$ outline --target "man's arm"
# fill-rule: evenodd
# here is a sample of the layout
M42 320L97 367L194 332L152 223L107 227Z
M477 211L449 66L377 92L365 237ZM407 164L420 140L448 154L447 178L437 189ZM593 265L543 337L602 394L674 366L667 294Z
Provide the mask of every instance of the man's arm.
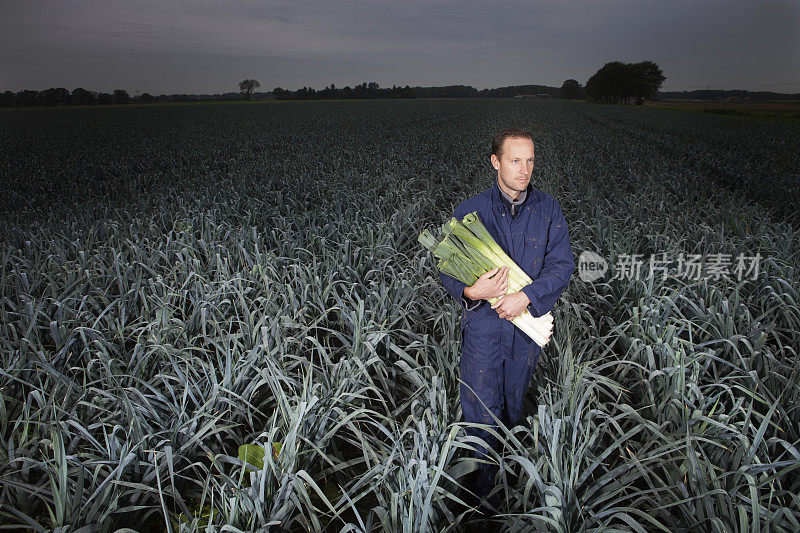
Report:
M461 301L466 310L473 310L482 304L483 300L487 300L505 295L508 288L508 279L509 267L496 267L480 276L472 286L467 286L457 280L452 280L460 284L453 287L453 292L457 291L460 286L463 286Z
M548 235L547 248L543 261L543 267L537 278L521 289L528 298L533 315L537 317L545 314L552 309L566 286L575 268L568 232L567 224L560 207L556 201Z
M439 275L442 284L455 300L461 303L461 306L465 309L470 310L475 309L482 304L483 300L471 300L464 295L463 291L468 286L464 283L444 273L440 272Z
M465 283L441 272L439 274L440 280L447 291L457 302L460 302L462 308L466 310L474 310L480 307L486 299L500 296L505 293L507 286L508 273L507 269L497 269L497 271L490 271L481 276L477 282L471 287ZM464 217L465 213L457 207L453 214L454 217L460 220ZM471 295L474 299L470 298L465 292L465 289L471 289L475 294Z

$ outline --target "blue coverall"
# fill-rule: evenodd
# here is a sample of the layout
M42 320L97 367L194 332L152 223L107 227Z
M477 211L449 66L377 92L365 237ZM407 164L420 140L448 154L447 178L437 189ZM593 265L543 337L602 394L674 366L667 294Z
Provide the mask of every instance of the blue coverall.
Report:
M486 408L509 428L519 423L523 399L542 349L508 320L500 317L487 301L472 302L463 297L464 283L441 272L440 278L446 290L462 305L460 370L462 383L460 392L463 415L466 422L496 425ZM558 202L551 196L529 186L527 198L513 218L507 204L503 202L497 181L493 187L459 205L453 215L460 220L468 213L477 212L486 229L517 265L534 280L522 289L530 301L528 309L536 318L551 310L569 281L575 267L566 222ZM485 496L494 485L496 465L480 464L473 488L479 496ZM483 439L494 449L499 443L487 431L471 429L467 432Z

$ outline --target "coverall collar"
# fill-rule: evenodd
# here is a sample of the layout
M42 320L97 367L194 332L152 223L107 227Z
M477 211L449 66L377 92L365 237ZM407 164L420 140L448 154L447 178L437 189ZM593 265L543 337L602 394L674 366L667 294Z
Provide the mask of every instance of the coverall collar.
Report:
M493 207L498 210L502 211L505 208L510 215L512 212L511 207L511 203L500 189L497 180L495 180L491 195ZM530 182L527 188L521 195L525 194L522 203L518 204L513 216L517 214L521 211L524 204L529 202L531 197L534 196L532 184Z

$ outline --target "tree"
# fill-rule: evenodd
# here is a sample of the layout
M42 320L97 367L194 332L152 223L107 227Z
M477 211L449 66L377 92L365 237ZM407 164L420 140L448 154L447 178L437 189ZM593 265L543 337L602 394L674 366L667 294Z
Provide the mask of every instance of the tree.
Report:
M130 97L126 90L117 89L113 91L112 99L115 104L126 104L130 101Z
M288 99L290 96L290 92L281 88L282 87L277 87L272 90L273 97L274 96L277 100Z
M22 106L35 106L37 103L38 95L37 91L28 90L24 90L16 93L17 105Z
M71 94L71 100L73 104L78 105L90 105L96 103L96 95L91 92L86 90L82 88L75 88Z
M254 79L245 79L239 83L239 89L242 94L246 100L250 100L252 93L256 88L260 87L260 83Z
M65 105L70 103L70 93L64 88L50 88L39 93L38 101L38 105L52 106L61 105Z
M16 96L13 92L6 90L0 97L0 106L4 107L8 107L16 105Z
M636 105L642 105L645 98L651 98L656 95L661 86L666 79L662 71L657 64L651 61L645 61L631 65L635 74L633 77L635 85L633 93L636 97Z
M568 79L563 82L561 89L561 94L562 98L571 100L580 98L582 92L582 88L580 84L577 80L573 79Z
M645 98L650 98L655 95L665 79L663 73L656 63L649 61L628 64L616 61L607 63L592 76L586 83L586 92L592 100L614 104L629 103L633 100L638 104L642 104Z

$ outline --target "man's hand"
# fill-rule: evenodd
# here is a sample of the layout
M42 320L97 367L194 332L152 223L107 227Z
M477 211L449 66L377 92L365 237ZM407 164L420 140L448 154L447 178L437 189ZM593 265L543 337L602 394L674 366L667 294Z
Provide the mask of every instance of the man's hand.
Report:
M508 287L508 277L509 267L498 267L487 272L478 278L478 280L470 287L465 287L463 291L464 296L472 300L490 299L500 297L506 294Z
M500 318L505 318L511 320L522 314L530 303L529 299L525 293L520 291L502 296L496 303L492 305L492 309L496 310Z

